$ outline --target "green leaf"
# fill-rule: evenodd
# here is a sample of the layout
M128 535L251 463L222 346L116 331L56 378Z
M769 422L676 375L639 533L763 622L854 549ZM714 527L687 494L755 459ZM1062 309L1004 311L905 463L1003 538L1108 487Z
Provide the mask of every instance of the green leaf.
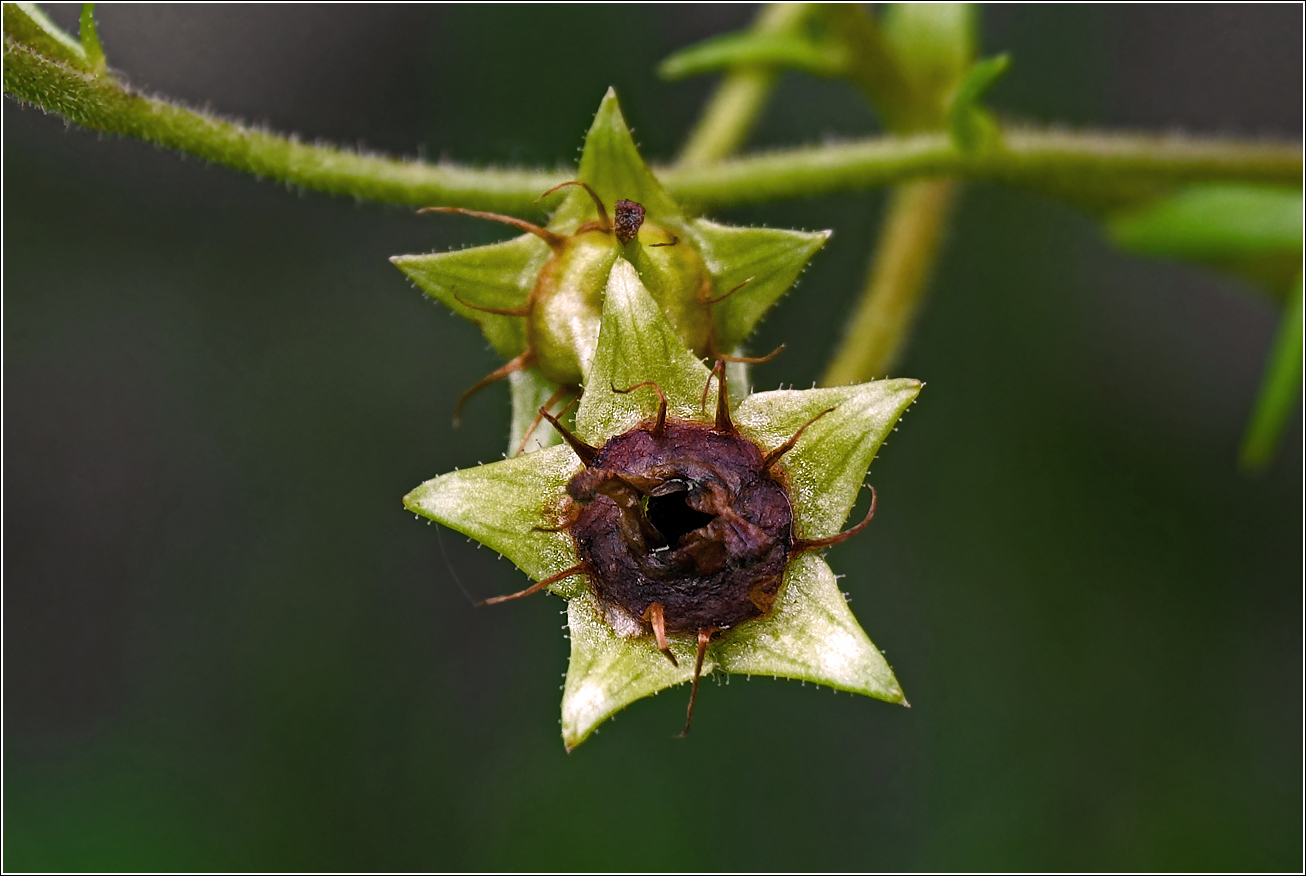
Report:
M674 666L651 644L646 636L632 637L615 628L613 622L592 594L584 592L568 602L568 623L571 653L562 701L562 733L565 746L570 751L586 739L598 725L631 703L665 689L691 680L697 646L691 640L674 637L669 640L671 650L676 654L679 666ZM705 658L704 673L710 672L715 663Z
M1010 66L1010 55L1004 54L982 60L972 65L955 89L949 102L948 113L948 125L954 143L964 152L975 152L996 142L1000 134L998 125L989 112L981 105L980 100Z
M1299 274L1295 292L1282 317L1268 360L1266 370L1240 452L1240 463L1246 470L1263 471L1272 460L1283 432L1300 401L1303 374L1303 281Z
M611 436L627 431L657 413L659 401L652 388L626 393L616 392L646 381L656 381L667 397L669 416L692 420L712 421L711 405L706 412L702 405L703 388L708 384L708 369L686 349L656 302L642 284L632 264L618 258L609 276L597 349L576 416L577 432L584 441L600 444Z
M1124 249L1144 255L1205 260L1300 251L1303 244L1303 198L1300 190L1264 186L1229 184L1204 184L1189 186L1168 197L1116 217L1107 225L1112 240Z
M526 349L525 318L488 313L470 306L507 310L518 308L526 304L539 272L550 253L548 246L537 237L527 234L501 243L442 253L396 256L390 260L425 292L462 316L480 325L487 339L504 358L510 359Z
M84 69L93 69L93 65L81 43L54 24L34 2L3 3L3 30L7 38L23 44L48 58Z
M90 68L99 74L107 70L107 61L99 37L94 15L95 3L84 3L81 12L79 26L79 36Z
M782 457L779 464L788 478L797 534L804 538L823 538L837 534L855 502L869 466L879 448L907 408L914 402L923 384L910 379L892 379L847 386L806 390L780 390L750 395L733 414L738 429L768 452L783 445L804 425L827 409L834 409L817 419L804 431L796 446Z
M798 70L826 78L836 78L847 74L849 63L847 51L841 46L820 44L801 34L772 34L755 31L740 31L714 37L681 50L664 60L659 68L659 74L666 79L677 79L730 69L739 66L759 66Z
M714 282L715 295L723 295L746 281L746 285L712 307L718 349L733 350L749 336L765 314L793 285L811 257L824 245L831 235L830 231L808 232L778 229L733 227L721 225L704 219L691 221L689 230Z
M792 561L772 616L764 621L741 625L710 650L721 669L732 674L769 675L807 681L906 705L904 694L884 656L870 640L850 610L833 572L822 558L809 552Z
M572 539L565 533L541 529L556 526L567 483L581 466L569 447L555 446L520 456L443 475L427 481L403 498L406 509L467 535L507 557L536 582L574 566L578 560ZM571 597L585 588L579 577L569 578L550 589Z

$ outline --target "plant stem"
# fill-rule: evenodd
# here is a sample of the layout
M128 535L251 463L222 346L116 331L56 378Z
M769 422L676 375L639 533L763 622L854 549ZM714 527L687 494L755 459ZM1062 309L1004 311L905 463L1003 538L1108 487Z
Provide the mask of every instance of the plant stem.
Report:
M779 75L779 70L764 68L733 69L721 81L688 138L679 158L679 167L693 167L711 164L736 151L748 137ZM767 6L759 13L752 27L754 32L766 34L785 34L797 31L812 12L812 4L798 3L775 3Z
M846 77L861 89L870 103L878 112L886 130L901 133L923 127L919 118L922 109L896 54L887 43L876 19L863 4L831 4L824 6L826 23L847 46L851 62Z
M875 259L859 304L848 326L847 331L822 380L822 385L831 386L860 382L884 376L892 366L912 326L959 187L957 180L937 179L912 182L899 187L893 192L875 251Z
M130 91L112 76L95 74L36 53L23 44L5 38L3 77L6 92L84 127L98 131L129 136L197 156L234 169L310 189L380 201L413 205L449 205L511 213L532 210L536 196L568 178L557 172L476 169L445 164L430 164L367 155L323 145L310 145Z
M995 180L1035 189L1097 209L1119 206L1158 193L1175 184L1204 181L1260 182L1295 187L1301 185L1302 157L1300 144L1159 136L1017 130L1006 133L1002 146L977 154L961 154L945 134L876 138L843 144L802 148L663 170L661 178L672 194L703 209L885 186L920 177L955 176ZM400 204L457 206L510 213L531 211L536 195L568 178L561 172L514 169L484 169L383 158L322 145L310 145L132 92L108 74L100 76L40 54L6 36L4 56L4 88L7 93L88 129L127 136L186 152L227 167L314 190Z
M1299 276L1294 293L1283 313L1268 360L1261 386L1240 450L1240 463L1245 471L1263 472L1272 460L1279 441L1291 415L1299 404L1303 370L1303 284Z
M708 167L672 167L659 171L660 179L675 196L702 209L880 187L919 177L955 176L999 181L1044 192L1095 209L1109 209L1158 194L1177 184L1220 180L1264 183L1296 188L1301 186L1302 146L1294 143L1176 136L1023 130L1004 132L1001 146L972 155L958 151L946 133L881 138L786 150L725 160Z

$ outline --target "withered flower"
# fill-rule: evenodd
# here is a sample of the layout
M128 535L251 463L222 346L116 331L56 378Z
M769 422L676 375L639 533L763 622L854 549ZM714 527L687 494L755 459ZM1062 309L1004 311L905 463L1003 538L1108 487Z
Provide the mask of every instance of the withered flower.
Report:
M733 407L722 385L723 368L709 369L688 350L628 261L618 258L607 281L598 343L568 443L435 478L405 497L406 508L475 538L508 557L538 584L492 603L546 589L567 599L572 654L562 701L562 733L569 750L585 739L600 722L639 698L712 672L797 678L898 703L906 702L888 663L859 626L818 549L838 541L871 460L921 386L915 380L885 380L844 387L751 394Z

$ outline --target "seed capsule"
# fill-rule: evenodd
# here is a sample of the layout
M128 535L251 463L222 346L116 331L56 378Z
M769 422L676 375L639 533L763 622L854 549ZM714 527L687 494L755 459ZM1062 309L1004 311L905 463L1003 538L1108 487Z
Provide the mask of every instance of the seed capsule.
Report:
M791 557L804 551L836 544L861 531L875 514L874 498L867 518L860 525L827 539L806 540L793 537L793 512L787 488L774 466L807 428L831 410L822 411L797 430L787 443L766 454L736 429L731 419L723 360L713 369L719 386L714 424L668 419L663 391L651 382L621 392L652 385L662 399L656 417L593 448L579 439L545 411L540 412L552 422L585 465L566 485L572 504L565 528L573 536L580 562L560 575L586 574L599 603L620 616L618 625L648 624L660 651L676 664L666 641L667 634L695 633L698 640L697 664L684 733L689 731L705 649L714 634L770 614ZM497 601L541 590L549 581Z

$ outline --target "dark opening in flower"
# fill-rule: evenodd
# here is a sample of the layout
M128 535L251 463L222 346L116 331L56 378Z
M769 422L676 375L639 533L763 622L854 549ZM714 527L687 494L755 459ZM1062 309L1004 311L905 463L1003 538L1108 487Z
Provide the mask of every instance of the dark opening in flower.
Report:
M600 604L622 628L647 622L659 649L675 667L679 663L668 645L667 634L695 633L697 641L694 682L683 733L689 731L705 649L713 635L770 614L791 554L836 543L863 529L871 517L848 532L818 540L795 539L789 493L774 466L792 448L803 431L831 409L823 410L776 450L766 453L738 431L731 419L724 365L721 360L714 371L719 389L714 423L668 421L665 395L655 382L647 382L659 395L658 416L594 448L553 422L586 467L569 481L568 530L575 540L580 561L575 568L585 574Z

